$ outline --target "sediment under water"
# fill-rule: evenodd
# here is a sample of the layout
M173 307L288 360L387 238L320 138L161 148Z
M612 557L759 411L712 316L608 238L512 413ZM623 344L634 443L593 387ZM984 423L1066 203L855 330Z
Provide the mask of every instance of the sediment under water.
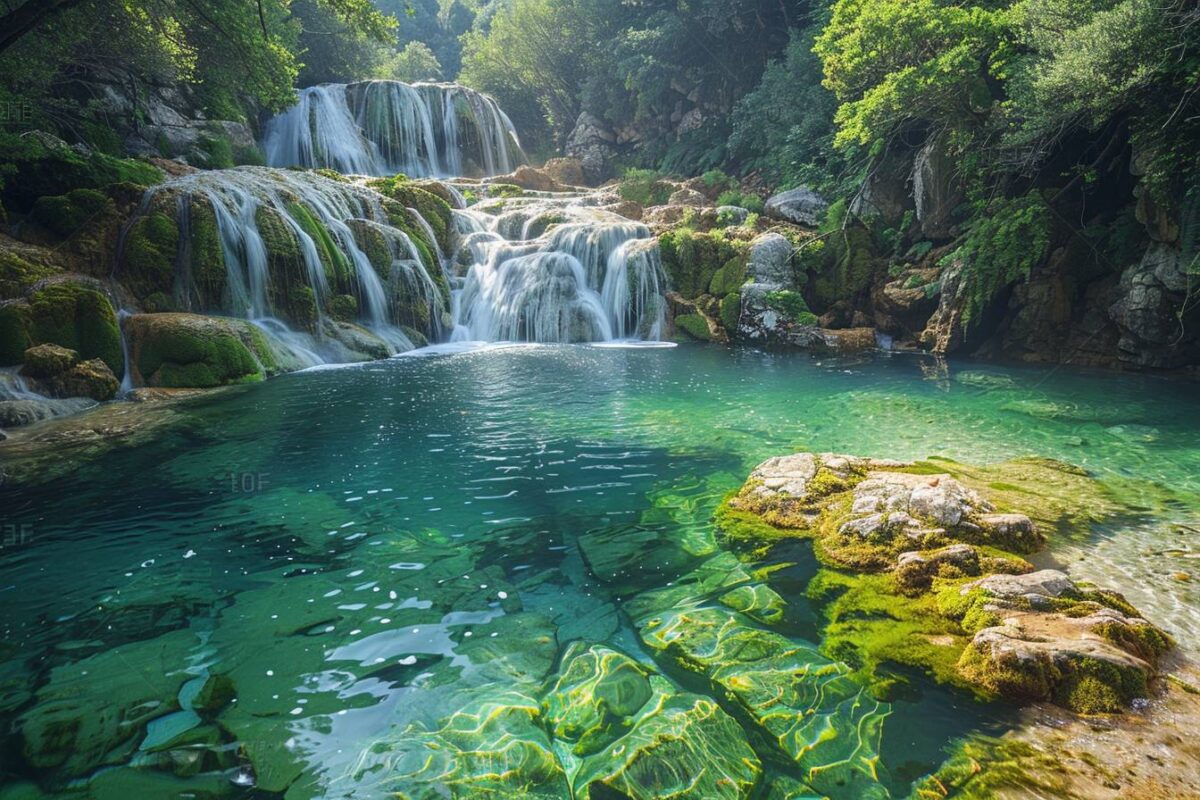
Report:
M1048 557L1066 562L1074 576L1113 586L1191 649L1200 591L1170 576L1196 562L1185 531L1200 518L1200 402L1192 384L1150 377L955 363L902 354L833 358L698 346L667 348L502 346L451 353L442 348L364 365L294 374L185 403L183 423L141 448L113 452L53 485L31 489L0 488L0 507L21 535L6 543L0 569L6 722L9 731L78 717L91 745L29 769L30 747L14 732L4 742L5 762L48 787L116 766L95 780L130 797L145 773L169 774L158 745L190 735L205 757L192 777L171 777L171 792L202 789L236 797L267 796L293 783L296 796L372 797L419 788L402 743L439 729L441 717L482 697L503 706L521 686L488 670L517 658L553 661L572 640L610 645L650 664L629 613L638 595L678 580L677 543L708 537L711 509L762 458L805 448L905 459L935 454L975 463L1032 455L1068 460L1110 480L1143 508L1137 519L1050 543ZM906 796L912 781L936 768L948 743L968 731L1003 731L1008 714L917 677L910 691L885 706L839 706L830 713L830 731L847 721L881 726L874 796ZM789 606L778 632L797 642L818 642L818 620L803 591L817 564L798 547L795 566L772 581ZM600 581L583 558L586 538L616 546L635 534L646 557L626 576ZM205 675L231 673L238 697L209 723L182 701ZM750 733L771 782L806 778ZM107 728L99 708L128 696L142 701L138 717ZM822 787L833 797L866 796L861 782ZM696 692L704 686L659 664L667 679Z

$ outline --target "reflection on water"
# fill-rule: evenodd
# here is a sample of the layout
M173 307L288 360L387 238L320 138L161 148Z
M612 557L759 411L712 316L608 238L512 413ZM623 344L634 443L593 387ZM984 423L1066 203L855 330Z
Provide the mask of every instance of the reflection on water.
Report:
M478 347L466 344L420 350L385 362L297 374L190 403L180 424L151 445L110 455L55 484L31 490L0 489L5 520L27 534L3 549L0 590L5 602L0 712L16 731L4 741L5 765L45 795L89 786L93 796L346 796L512 793L499 776L524 776L527 796L565 797L607 768L611 786L648 774L639 747L664 729L682 734L673 769L653 773L660 793L688 773L723 797L763 779L785 793L810 786L835 797L906 795L909 782L934 768L947 741L969 730L1001 726L1002 714L917 678L914 691L889 705L871 700L814 650L818 622L803 593L816 563L803 551L767 585L717 548L708 519L714 506L760 459L797 448L900 458L937 454L975 463L1036 454L1085 466L1142 510L1139 517L1052 543L1051 554L1079 576L1121 586L1136 605L1192 646L1199 594L1181 575L1194 571L1200 485L1200 402L1193 385L1149 377L951 364L908 355L837 359L716 348ZM746 662L738 643L757 642L774 660ZM806 725L781 729L766 697ZM783 619L754 611L760 601L785 610ZM817 671L820 683L787 677Z

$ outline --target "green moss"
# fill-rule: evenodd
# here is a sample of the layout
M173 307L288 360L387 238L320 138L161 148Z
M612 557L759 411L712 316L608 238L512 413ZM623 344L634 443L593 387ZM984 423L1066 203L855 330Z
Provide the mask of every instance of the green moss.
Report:
M626 200L632 201L644 206L662 205L667 203L673 191L671 185L661 180L659 175L652 170L640 169L629 169L624 174L619 190L621 197Z
M859 225L853 225L841 230L835 230L824 240L826 244L819 251L819 261L810 281L811 296L818 308L826 308L840 300L849 300L869 289L875 272L872 238L868 230Z
M748 249L744 243L731 241L717 234L696 232L687 228L679 228L662 234L659 239L663 265L674 289L687 299L695 298L715 287L719 296L738 289L744 279Z
M122 374L124 363L116 314L108 298L96 289L75 282L63 282L49 285L33 293L30 298L31 338L35 343L52 343L77 351L83 361L100 357L116 375Z
M291 202L286 205L287 213L313 241L323 266L327 280L331 288L342 293L349 293L352 287L354 278L352 266L348 258L337 245L328 231L312 214L307 207L298 202Z
M414 208L432 228L438 245L445 252L450 251L453 227L450 205L440 197L414 184L401 175L390 179L384 178L373 180L369 185L406 208Z
M32 324L30 306L22 301L0 303L0 366L10 366L20 364L23 360L25 350L33 345L31 333Z
M711 341L711 334L707 322L704 317L695 313L676 316L674 322L677 330L681 331L689 338L700 341Z
M497 198L525 197L525 190L521 187L513 184L499 183L495 183L487 185L487 191L488 197Z
M197 324L181 324L174 321L144 320L136 319L150 328L140 336L136 356L138 370L149 385L170 388L196 387L201 388L261 380L264 376L263 371L251 350L234 331L223 325L208 321ZM269 349L261 333L247 328L246 335L260 352L267 353ZM253 340L257 332L259 341Z
M256 223L267 253L267 262L270 279L269 286L271 304L284 319L303 329L313 330L317 319L316 295L310 287L308 273L301 251L299 241L292 227L282 214L273 208L262 205L256 212Z
M10 211L29 213L38 197L63 195L75 189L99 189L111 184L126 181L145 186L160 183L165 175L151 164L131 159L123 159L97 152L84 156L69 146L49 144L36 136L22 136L15 133L0 133L0 200Z
M197 294L198 307L205 309L221 308L227 279L224 255L216 222L215 212L207 200L194 196L190 204L190 225L189 230L191 262L192 287Z
M0 298L10 298L19 297L39 281L58 272L58 268L32 263L22 258L15 253L7 250L0 250Z
M231 143L227 137L219 134L210 134L199 137L198 148L204 156L206 166L211 169L226 169L231 168L235 165Z
M61 237L68 237L80 228L90 219L102 211L112 206L112 201L102 192L92 189L74 189L64 195L40 197L35 203L32 210L32 218L43 227Z
M126 235L121 267L123 281L136 297L144 298L156 293L161 293L169 296L173 294L175 283L175 264L178 251L178 230L175 220L161 212L154 212L138 218L130 228Z
M809 324L800 320L815 319L802 295L797 292L789 290L768 291L764 298L768 307L782 315L787 319L802 324Z
M890 575L857 575L823 568L809 583L808 596L820 605L827 623L822 633L822 653L846 663L883 699L903 681L888 670L888 665L900 665L924 670L938 681L969 689L973 688L958 673L956 664L968 640L959 626L941 614L932 595L926 594L914 598L903 595Z
M329 303L329 315L336 320L347 322L352 322L358 317L358 304L357 300L353 295L347 294L343 294L332 297Z
M746 278L746 268L748 260L748 253L743 252L727 261L723 266L714 273L709 285L709 294L720 297L739 290Z
M726 499L713 514L718 534L724 544L746 560L761 561L767 557L772 547L780 541L794 538L796 533L781 530L765 522L757 514L736 508Z
M965 800L987 800L1018 793L1041 797L1065 797L1067 793L1066 769L1058 759L1025 742L975 735L958 742L937 772L917 782L912 791L912 800L940 800L949 796Z
M741 295L740 291L732 291L724 296L721 301L720 308L720 319L727 333L731 336L735 335L737 331L740 316L741 302Z
M1132 699L1147 696L1146 676L1140 669L1119 667L1109 662L1088 658L1071 660L1065 678L1054 688L1054 702L1077 712L1087 714L1120 712Z

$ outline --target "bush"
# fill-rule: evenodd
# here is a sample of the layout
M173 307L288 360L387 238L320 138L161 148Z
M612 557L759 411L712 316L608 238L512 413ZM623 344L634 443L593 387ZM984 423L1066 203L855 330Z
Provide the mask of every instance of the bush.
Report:
M670 185L662 181L658 173L653 170L633 168L628 170L624 173L620 190L620 194L623 199L633 201L645 206L662 205L668 201L672 192Z
M744 208L753 213L760 214L764 211L765 203L760 196L733 190L726 190L717 197L716 204L720 206L734 206Z

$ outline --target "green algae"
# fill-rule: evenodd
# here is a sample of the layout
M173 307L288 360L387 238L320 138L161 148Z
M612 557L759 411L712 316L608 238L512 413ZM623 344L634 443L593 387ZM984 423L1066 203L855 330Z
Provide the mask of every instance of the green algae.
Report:
M950 750L948 759L936 772L920 780L913 788L910 800L939 800L950 797L966 800L990 800L1012 791L1033 793L1038 796L1066 796L1068 784L1063 764L1055 757L1025 742L978 735L973 735L960 741Z

